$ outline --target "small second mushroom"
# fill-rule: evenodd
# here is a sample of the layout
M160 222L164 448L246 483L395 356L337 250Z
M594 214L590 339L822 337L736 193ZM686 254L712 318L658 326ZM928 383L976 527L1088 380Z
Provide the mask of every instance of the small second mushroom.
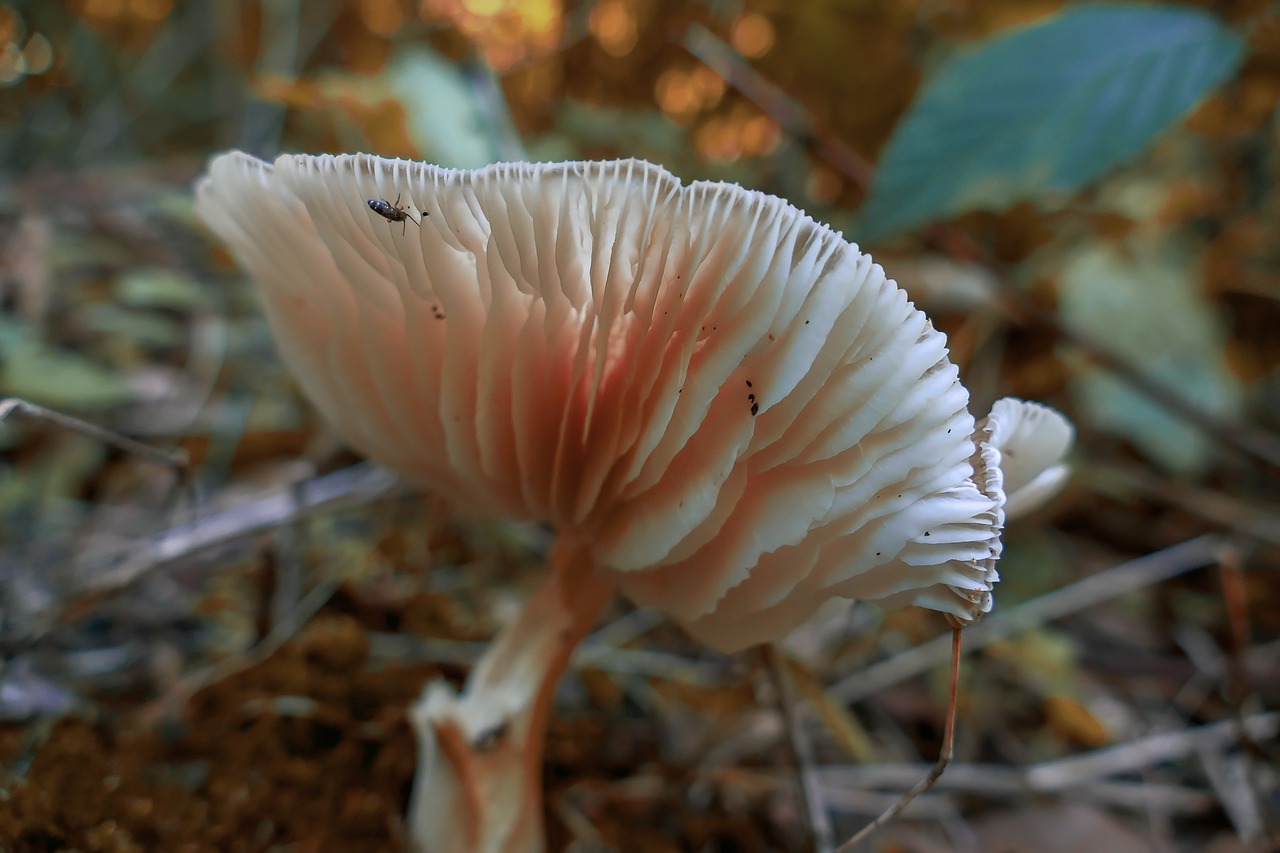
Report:
M429 685L411 716L420 740L420 761L410 808L410 836L422 852L542 850L541 755L553 689L572 652L616 591L665 612L700 640L726 653L780 639L831 596L925 605L965 623L989 609L1004 516L1003 446L1019 453L1016 480L1032 497L1049 495L1071 436L1069 425L1051 410L1003 400L978 432L943 336L858 247L780 199L723 183L683 184L660 167L641 162L506 164L468 172L368 156L283 156L271 164L235 152L215 159L198 186L198 211L257 282L281 354L312 401L355 449L476 513L549 523L557 532L544 584L490 648L459 694L445 684ZM421 228L391 229L365 205L370 198L401 198Z

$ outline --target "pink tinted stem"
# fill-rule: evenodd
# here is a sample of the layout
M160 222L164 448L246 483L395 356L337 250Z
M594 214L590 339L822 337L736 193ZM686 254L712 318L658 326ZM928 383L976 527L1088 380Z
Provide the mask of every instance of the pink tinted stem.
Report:
M542 759L549 716L556 686L577 646L615 593L615 583L593 568L585 548L560 540L552 551L547 577L516 619L493 641L459 693L442 680L430 683L408 715L419 741L419 760L407 818L412 849L420 853L539 853L546 847L543 826Z

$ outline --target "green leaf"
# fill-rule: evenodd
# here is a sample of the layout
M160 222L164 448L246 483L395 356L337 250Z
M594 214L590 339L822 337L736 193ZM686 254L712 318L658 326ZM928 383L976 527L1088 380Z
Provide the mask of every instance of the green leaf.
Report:
M125 380L113 372L71 351L52 348L32 337L5 350L0 368L0 396L13 396L55 409L75 411L104 410L129 402L133 396Z
M1205 12L1181 7L1113 5L1074 7L1035 24L1002 34L944 64L928 82L885 146L869 197L859 214L858 238L870 241L927 221L977 209L1000 209L1019 201L1072 192L1110 167L1135 156L1157 133L1184 115L1207 92L1234 72L1244 52L1241 38Z
M487 117L462 71L454 64L424 44L416 44L399 49L391 58L384 73L387 84L405 110L409 135L428 160L443 166L455 168L477 168L498 161L500 154Z
M1193 276L1195 264L1167 246L1156 248L1129 244L1124 254L1113 248L1088 247L1066 261L1060 283L1059 311L1068 327L1084 330L1150 378L1221 419L1236 420L1242 415L1245 398L1243 384L1231 373L1225 360L1226 325L1217 308L1205 298ZM1070 389L1079 409L1095 427L1130 440L1149 460L1170 472L1186 476L1202 472L1212 459L1213 443L1204 432L1162 408L1107 371L1095 365L1083 365L1072 374Z
M210 295L193 279L178 272L159 268L138 268L120 274L113 285L113 293L118 301L131 307L167 309L185 311L193 311L209 308L211 304Z
M106 336L120 336L151 349L178 348L187 342L187 330L183 323L171 317L151 311L135 311L113 303L101 303L83 308L79 322L84 330Z

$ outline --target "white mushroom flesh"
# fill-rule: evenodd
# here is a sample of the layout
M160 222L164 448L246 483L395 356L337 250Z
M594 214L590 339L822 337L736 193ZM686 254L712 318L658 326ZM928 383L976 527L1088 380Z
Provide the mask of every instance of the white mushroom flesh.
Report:
M272 165L235 152L215 159L197 191L197 210L258 283L281 354L317 407L356 449L479 513L542 521L589 545L594 558L636 602L660 608L712 646L728 651L780 638L831 596L920 603L968 620L989 608L1003 499L974 478L974 423L943 337L867 255L781 199L726 184L682 184L665 170L640 161L498 166L467 172L368 156L283 156ZM1009 449L1027 452L1004 476L1033 498L1052 490L1041 474L1054 446L1025 443L1014 426ZM420 224L389 223L367 207L368 199L397 200ZM993 444L1003 421L993 412Z
M990 611L993 605L992 587L1000 580L996 565L1003 549L1001 535L1007 520L1037 509L1058 493L1065 484L1068 472L1065 458L1074 440L1074 429L1063 415L1044 405L1012 398L1003 398L994 404L989 415L978 424L974 434L976 449L972 460L975 484L993 503L992 509L984 513L979 526L987 532L989 551L984 557L978 549L968 564L969 576L982 575L983 587L962 587L943 582L931 588L917 590L880 602L887 605L917 604L945 612L953 625L964 626ZM967 600L971 607L955 607L957 598Z

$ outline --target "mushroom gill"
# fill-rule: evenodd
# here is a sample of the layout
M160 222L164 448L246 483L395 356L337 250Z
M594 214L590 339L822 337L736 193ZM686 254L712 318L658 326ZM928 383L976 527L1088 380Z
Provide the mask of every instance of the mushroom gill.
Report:
M643 162L510 164L466 172L368 156L283 156L271 165L237 153L217 158L198 188L198 210L258 283L281 353L312 400L350 443L369 457L479 513L547 522L564 538L579 542L632 600L662 609L714 647L728 650L781 637L832 594L879 600L945 585L959 597L924 596L919 603L951 612L967 611L990 583L971 563L990 554L993 501L972 481L973 419L943 337L869 257L783 200L728 184L682 184L663 169ZM402 234L366 207L375 198L398 198L421 226Z
M779 639L833 595L931 607L964 624L990 607L1007 485L1034 500L1055 489L1071 431L1057 414L1002 400L978 433L944 337L866 254L781 199L728 184L691 183L645 162L503 164L468 172L369 156L282 156L271 164L235 152L215 158L197 188L197 211L256 281L280 352L310 399L351 445L385 466L479 514L545 522L558 531L546 583L473 672L463 693L432 684L412 714L421 750L410 828L420 850L540 850L540 755L552 689L573 648L615 591L663 611L707 644L726 652ZM418 228L393 227L403 212Z

